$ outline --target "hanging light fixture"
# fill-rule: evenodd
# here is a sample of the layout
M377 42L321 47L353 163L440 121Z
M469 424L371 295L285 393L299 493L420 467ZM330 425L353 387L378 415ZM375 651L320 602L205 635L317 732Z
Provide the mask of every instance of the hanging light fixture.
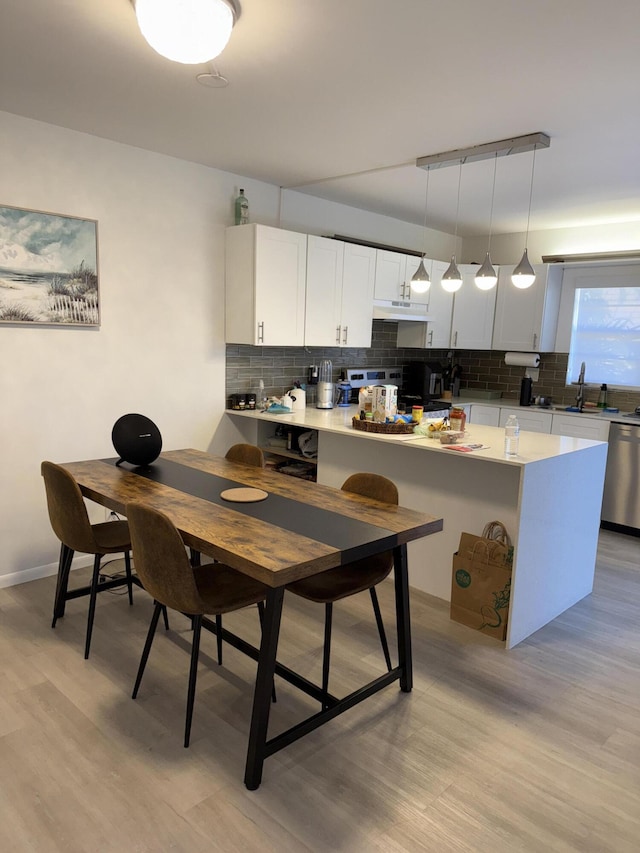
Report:
M185 64L200 64L208 62L218 56L227 45L234 25L240 14L240 7L237 0L132 0L141 32L152 48L161 55L171 60Z
M475 283L478 288L486 291L491 289L497 285L497 274L491 262L490 253L490 247L492 232L492 222L495 192L495 187L498 155L496 151L494 159L494 168L489 227L488 244L485 260L475 275Z
M429 275L424 265L424 260L426 253L426 240L427 218L430 170L427 168L427 174L425 200L424 231L423 241L423 254L417 269L410 281L410 286L412 291L418 294L422 294L428 291L431 283Z
M533 285L535 278L535 272L528 258L528 237L530 220L535 162L536 146L534 145L533 150L529 200L528 215L525 239L525 246L523 255L519 263L513 271L511 278L513 285L520 289L525 289Z
M456 263L455 255L455 251L457 236L459 213L461 180L463 160L461 159L459 165L459 174L457 198L456 219L454 237L454 252L449 266L443 275L441 281L441 285L446 292L454 293L459 290L462 284L462 278Z

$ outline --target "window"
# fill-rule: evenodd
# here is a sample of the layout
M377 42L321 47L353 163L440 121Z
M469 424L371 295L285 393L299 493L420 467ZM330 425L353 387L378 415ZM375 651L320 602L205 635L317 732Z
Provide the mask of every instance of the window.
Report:
M573 300L573 305L566 384L577 381L582 361L586 364L585 379L590 384L607 383L609 387L640 388L640 271L637 267L565 269L563 281L563 296Z

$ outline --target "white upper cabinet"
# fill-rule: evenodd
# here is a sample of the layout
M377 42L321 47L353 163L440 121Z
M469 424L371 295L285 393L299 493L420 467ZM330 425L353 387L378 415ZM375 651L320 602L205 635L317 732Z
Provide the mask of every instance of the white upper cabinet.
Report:
M227 343L278 346L301 346L304 342L305 294L307 235L262 225L251 224L231 227L226 230L225 284L225 339Z
M378 249L376 253L375 298L381 300L411 302L429 305L429 291L423 294L414 293L411 289L410 280L420 264L420 257L392 251ZM425 266L430 275L429 260L425 258Z
M408 301L405 296L406 284L406 255L401 253L377 249L376 254L375 289L374 294L376 299L399 301Z
M518 289L511 283L511 276L514 266L500 266L493 336L493 350L538 351L547 352L554 351L562 283L562 268L552 265L535 265L536 279L533 285L526 289Z
M460 290L455 293L451 331L451 346L458 349L467 349L488 350L492 349L492 336L496 298L496 288L486 291L480 290L475 284L474 278L478 265L460 264L459 268L463 282Z
M304 341L307 346L335 346L341 344L341 307L344 254L344 243L331 239L309 235L307 241L306 300Z
M371 343L376 252L373 248L310 235L308 239L306 297L305 346L319 346L369 347Z
M398 322L398 331L397 346L402 347L410 347L427 349L440 348L449 348L451 341L451 329L454 295L444 290L441 285L442 276L449 265L444 261L425 261L425 266L431 278L431 286L424 296L428 297L428 313L430 318L428 322L402 321Z
M376 250L370 247L355 244L345 243L341 307L341 345L352 347L370 347L372 338L373 305L376 262Z

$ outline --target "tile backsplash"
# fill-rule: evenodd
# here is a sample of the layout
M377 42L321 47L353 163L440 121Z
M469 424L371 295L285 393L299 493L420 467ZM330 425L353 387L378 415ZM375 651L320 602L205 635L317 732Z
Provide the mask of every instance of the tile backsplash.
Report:
M323 359L332 359L334 380L338 382L342 368L375 366L396 367L415 360L448 362L448 350L428 350L397 347L397 323L374 320L372 342L370 348L308 347L266 347L232 344L226 345L226 397L233 393L255 391L262 378L267 394L279 396L291 388L296 380L305 384L309 365L318 363ZM503 351L451 351L452 362L461 366L461 390L499 390L504 400L518 400L524 368L505 366ZM576 387L566 385L567 353L541 353L539 379L533 383L534 396L550 396L555 404L570 405L575 401ZM640 405L640 394L626 391L609 391L608 404L626 412ZM588 386L585 393L586 401L597 401L599 390L598 386Z

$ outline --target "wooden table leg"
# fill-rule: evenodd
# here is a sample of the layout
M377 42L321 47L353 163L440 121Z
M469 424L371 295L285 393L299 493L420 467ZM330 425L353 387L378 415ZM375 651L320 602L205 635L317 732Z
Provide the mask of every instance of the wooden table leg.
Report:
M269 717L278 641L284 593L284 587L269 590L267 595L257 671L244 782L249 791L257 789L261 782Z
M407 562L407 545L403 544L394 548L394 572L397 634L399 665L402 670L400 681L400 687L403 692L410 692L413 686L412 669L411 635L410 622L408 573Z

